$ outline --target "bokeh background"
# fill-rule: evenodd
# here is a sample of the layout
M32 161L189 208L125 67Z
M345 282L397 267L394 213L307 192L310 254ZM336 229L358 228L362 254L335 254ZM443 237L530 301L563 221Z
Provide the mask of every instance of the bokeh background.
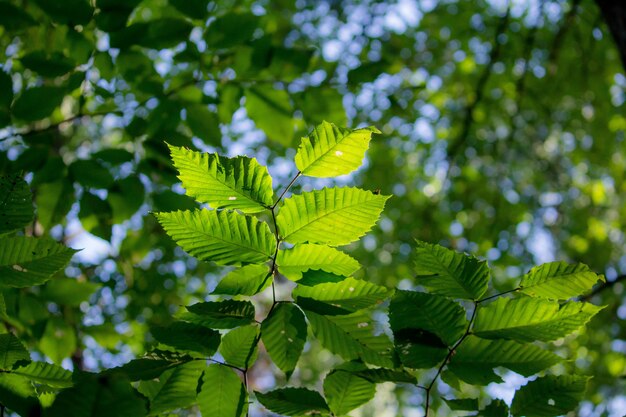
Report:
M351 184L393 195L377 228L357 244L343 248L365 265L360 277L392 287L413 286L412 255L414 238L440 244L489 260L499 290L511 289L531 266L554 260L585 263L608 279L586 299L607 306L580 336L563 340L557 349L574 357L579 373L594 376L577 416L622 416L626 407L626 321L625 291L626 157L626 80L619 50L607 24L620 17L618 5L608 21L599 7L611 2L585 0L399 1L227 0L64 0L1 0L0 5L0 171L24 171L34 193L38 215L28 234L49 236L81 250L62 277L40 290L16 291L6 303L17 312L33 351L69 367L96 370L116 366L144 353L153 343L147 327L169 322L179 306L214 298L210 293L226 270L188 258L164 233L150 212L191 208L196 204L182 192L165 143L232 156L245 153L268 165L278 190L297 172L292 161L300 138L322 120L349 127L376 125L382 132L373 139L362 170L334 181L303 179L293 190L304 190L331 184ZM388 384L380 386L375 400L353 414L365 416L422 416L420 390ZM313 385L337 358L310 344L294 380ZM253 388L262 390L285 382L262 355L250 376ZM492 385L478 395L509 399L523 379L508 373L505 384ZM254 300L261 309L267 300L263 294ZM441 404L440 416L450 412Z

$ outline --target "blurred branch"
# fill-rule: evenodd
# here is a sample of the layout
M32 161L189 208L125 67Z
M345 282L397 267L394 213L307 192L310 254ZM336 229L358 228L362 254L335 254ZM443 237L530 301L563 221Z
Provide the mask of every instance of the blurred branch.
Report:
M588 301L594 296L604 291L613 287L617 284L621 282L626 280L626 274L617 276L614 280L610 281L606 281L599 285L594 288L589 294L579 297L579 301Z
M548 72L552 75L556 73L558 57L559 52L567 31L574 25L574 20L578 12L580 0L573 0L571 7L567 14L565 15L555 36L548 56Z
M617 48L621 58L622 64L626 70L626 5L623 1L607 0L596 0L596 3L600 9L610 31L616 43Z
M494 65L500 57L502 50L502 44L498 38L506 31L510 16L510 3L505 14L501 18L495 33L493 44L489 57L489 61L480 75L475 90L474 98L466 105L460 134L453 140L448 148L448 160L453 161L467 140L474 120L473 115L476 108L483 98L486 84L491 76Z

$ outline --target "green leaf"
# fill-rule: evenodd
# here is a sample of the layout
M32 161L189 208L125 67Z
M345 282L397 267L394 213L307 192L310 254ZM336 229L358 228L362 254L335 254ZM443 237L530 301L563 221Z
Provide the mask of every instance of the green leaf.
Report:
M265 393L255 392L257 400L267 409L276 413L291 416L298 416L324 413L330 411L324 399L318 392L302 388L295 388L289 387L270 391Z
M157 378L166 371L176 367L181 364L189 361L190 357L186 357L177 361L173 361L165 359L149 358L143 358L135 359L121 366L115 368L111 368L106 371L108 373L121 373L131 381L146 380L151 380Z
M253 88L247 89L245 93L246 100L245 105L248 115L255 123L255 125L265 133L269 139L285 146L291 146L294 134L293 108L288 93L283 90L279 90L270 85L260 85Z
M71 26L87 24L92 18L93 10L90 4L87 0L65 0L61 2L53 0L34 0L35 3L47 14L54 20L57 22Z
M28 27L37 25L37 21L29 14L24 11L23 8L15 6L7 1L0 1L0 26L4 26L5 29L9 31L13 31Z
M22 361L30 361L30 356L28 352L16 336L11 333L0 334L0 369L4 370L8 370L12 368L15 363Z
M350 173L360 167L370 142L372 133L381 133L374 127L355 129L339 128L333 124L324 121L313 130L309 136L303 137L295 158L295 163L298 169L303 175L315 177L333 177Z
M374 383L392 382L397 383L402 383L417 384L417 378L404 370L394 370L383 368L372 368L353 372L351 373Z
M59 366L44 362L32 362L27 365L14 368L11 373L25 377L34 382L56 388L67 388L73 385L71 372Z
M227 363L242 369L247 369L253 365L257 358L258 352L259 330L259 326L257 324L238 327L230 331L223 336L219 351Z
M28 122L42 119L50 116L56 108L60 106L67 92L65 87L47 86L40 86L30 88L22 92L15 100L12 107L12 114L17 118Z
M497 338L506 339L511 339L523 342L531 342L537 340L547 342L561 338L577 330L586 323L603 308L587 303L572 302L563 304L553 301L524 297L516 299L501 298L483 308L479 308L473 329L473 333L479 337L491 339Z
M225 300L218 302L209 302L197 303L186 307L189 313L182 316L184 320L204 325L208 327L220 329L227 329L245 325L254 322L255 316L255 310L253 304L247 301Z
M17 413L22 416L37 416L41 415L41 406L39 402L35 397L36 393L32 383L26 378L22 376L8 373L0 373L0 403L8 409Z
M168 0L168 3L182 13L192 18L197 19L204 19L208 13L208 7L209 0Z
M604 281L604 278L591 271L589 267L583 264L570 265L564 262L551 262L533 268L521 279L520 286L520 292L535 297L547 298L559 300L565 300L589 292L596 282L600 281Z
M383 334L374 335L374 324L367 311L359 311L350 315L334 316L325 316L306 310L306 315L315 336L324 347L346 360L353 360L360 359L367 363L384 367L394 367L390 355L393 346L387 336Z
M328 244L333 246L344 245L357 240L371 229L378 219L389 196L378 195L371 192L354 188L324 188L299 195L295 195L285 200L277 216L277 224L283 239L291 243L315 243Z
M576 408L578 404L582 399L587 385L588 377L568 375L556 376L549 375L544 377L538 378L521 387L515 394L511 407L511 412L513 416L541 417L562 415Z
M206 143L220 146L222 136L219 124L218 115L208 109L207 105L200 103L191 103L186 105L187 115L187 123L193 134L201 139Z
M307 326L304 314L295 305L288 303L279 303L272 311L270 315L262 322L261 329L261 335L263 343L272 360L289 378L296 366L304 347L307 336Z
M467 328L466 311L456 302L441 296L419 292L398 290L392 300L389 307L391 328L395 332L405 329L416 329L425 330L436 335L449 346L453 345L463 334Z
M219 332L201 325L184 322L174 322L167 326L151 328L151 332L156 340L164 344L175 348L181 351L187 351L196 352L209 357L215 353L220 343L220 336Z
M448 353L448 346L442 341L440 337L431 332L419 329L408 328L394 331L394 340L395 350L399 359L405 367L416 369L424 369L434 367L441 363Z
M212 293L214 294L241 295L252 296L262 291L270 285L272 281L269 266L265 264L260 265L256 264L251 264L237 269L230 272L220 280L216 288Z
M388 288L349 277L340 282L332 283L324 283L313 286L298 286L293 290L292 295L297 301L299 297L303 297L325 302L345 309L351 311L355 311L379 304L383 302L391 292Z
M111 47L123 49L126 49L134 45L155 49L161 49L174 47L183 42L187 41L193 26L191 23L183 19L166 17L154 19L146 22L137 22L118 31L110 33L110 41Z
M416 255L416 264L415 268L419 283L434 293L454 298L460 298L477 300L487 291L490 272L486 261L481 261L474 257L452 251L439 245L416 241L417 246Z
M107 168L97 161L92 159L86 160L76 160L68 167L71 175L75 181L86 187L101 189L109 188L115 181L112 175Z
M57 396L52 406L46 410L45 417L64 417L68 416L79 417L106 417L114 415L118 417L130 417L145 416L147 409L145 399L138 394L127 379L120 375L109 375L80 373L75 379L73 387L61 391Z
M2 279L0 287L11 287L20 288L43 284L47 281L57 272L66 266L76 251L47 238L38 239L27 237L0 238L0 275Z
M297 107L301 109L306 121L312 124L316 124L321 123L325 120L331 120L339 126L345 126L348 122L343 104L343 95L334 88L322 86L320 87L309 87L300 94L296 96Z
M48 52L48 51L39 50L30 52L20 58L20 60L25 67L45 77L56 77L66 74L74 69L77 64L71 59L66 56L62 53L57 51Z
M360 264L352 257L334 248L322 245L310 244L299 244L290 249L284 250L279 250L276 262L278 266L279 272L290 280L297 281L302 278L303 273L309 270L321 270L330 273L346 277L351 275L360 268Z
M156 213L157 218L166 231L185 251L201 260L212 261L220 265L233 265L245 263L259 263L270 259L273 255L277 245L276 240L266 223L260 222L255 218L242 215L235 212L213 211L205 209L191 211L180 211L169 213Z
M100 284L78 281L77 279L69 278L59 278L49 282L41 288L41 296L47 300L52 301L61 305L74 306L78 307L82 301L88 301L91 295L101 287Z
M206 365L203 361L192 361L180 365L173 369L161 375L158 387L150 398L150 415L154 415L181 408L187 408L196 402L196 393L200 377Z
M72 183L66 179L62 179L64 180L41 184L36 195L36 203L38 210L38 220L44 228L48 229L63 220L65 216L71 208L74 197L74 189Z
M449 399L443 398L444 400L451 410L464 410L473 411L478 409L478 399L467 398L461 399Z
M228 367L216 364L211 364L205 370L202 379L202 386L197 398L202 415L206 417L240 417L247 415L248 405L248 394L241 380L234 370Z
M39 343L39 349L55 363L60 364L64 359L69 357L76 351L77 345L77 338L75 329L60 317L55 316L48 320L46 324L45 329Z
M502 381L499 377L493 373L493 368L501 366L527 377L552 366L561 361L560 357L533 344L521 344L513 341L501 340L490 341L469 335L458 347L449 364L449 369L463 380L471 384L484 384Z
M506 403L502 400L497 399L493 401L489 404L482 410L480 410L479 415L481 417L509 417L510 413L509 412L509 408Z
M376 391L375 384L350 372L341 370L334 370L329 373L324 380L323 386L326 399L331 410L337 415L342 415L366 403L372 399Z
M266 168L258 163L256 159L243 156L228 158L217 155L192 151L181 147L170 146L171 154L174 165L180 172L179 177L189 196L193 197L202 203L206 203L215 208L237 209L246 213L254 213L263 211L273 204L272 180Z
M30 189L28 185L20 175L14 174L0 177L0 208L0 235L20 229L32 222L34 211Z
M229 48L251 39L258 26L259 17L250 13L231 12L218 17L212 22L205 34L205 39L209 48Z

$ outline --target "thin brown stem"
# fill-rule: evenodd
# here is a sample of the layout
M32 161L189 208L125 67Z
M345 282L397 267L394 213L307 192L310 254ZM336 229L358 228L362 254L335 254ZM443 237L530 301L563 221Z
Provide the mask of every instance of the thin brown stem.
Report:
M522 287L516 287L516 288L502 292L476 301L476 304L479 304L484 302L501 296L506 294L516 292L522 289L520 288Z
M277 206L288 190L292 187L296 180L300 177L301 173L299 170L298 172L283 191L282 192L276 201L270 208L273 214L273 209Z

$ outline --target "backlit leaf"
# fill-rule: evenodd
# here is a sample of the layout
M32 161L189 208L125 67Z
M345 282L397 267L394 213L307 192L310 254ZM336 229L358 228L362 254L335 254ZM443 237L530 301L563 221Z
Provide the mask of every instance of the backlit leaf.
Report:
M258 352L259 330L259 326L255 324L253 325L242 326L231 330L222 337L222 342L219 350L224 359L229 364L244 369L251 367L257 359Z
M213 154L196 152L183 148L170 146L171 154L175 166L179 171L179 178L188 194L202 203L210 204L214 208L238 209L243 212L253 213L262 211L273 204L272 180L268 173L267 168L259 164L256 159L243 156L228 158Z
M223 265L235 265L245 263L258 263L267 260L273 256L276 246L276 240L266 223L260 222L255 218L239 214L235 212L213 211L205 209L191 211L180 211L169 213L156 213L157 218L167 232L185 251L201 260L210 261Z
M219 332L201 325L184 322L174 322L167 326L152 327L151 332L156 340L164 344L175 348L181 351L187 351L196 352L209 357L215 353L220 342L220 336Z
M264 264L260 265L256 264L252 264L233 270L221 279L213 293L215 294L238 295L244 295L251 296L256 294L269 286L273 280L269 272L269 266Z
M204 325L211 328L223 329L227 329L249 324L253 322L255 317L255 310L253 304L247 301L226 300L218 302L207 302L197 303L186 307L189 313L179 315L182 319L188 321Z
M160 376L160 384L157 388L155 393L150 398L150 415L155 415L176 409L189 407L196 402L196 391L199 383L199 379L206 365L203 361L192 361L180 365Z
M325 302L351 311L363 309L383 302L391 292L388 288L367 282L363 280L357 280L351 277L349 277L339 282L333 283L324 283L313 286L299 286L292 292L292 296L297 299L303 297Z
M5 370L9 369L18 362L23 361L30 361L30 355L26 349L16 336L11 333L0 334L0 369Z
M531 342L537 340L546 342L561 338L577 330L591 319L595 315L603 308L587 303L572 302L560 305L557 301L551 301L524 297L515 299L501 298L479 310L473 328L473 333L479 337L492 339L496 338L511 339L523 342Z
M562 415L576 408L581 400L586 389L587 382L589 378L585 377L569 375L555 376L550 375L534 380L523 386L516 392L511 405L511 412L513 416L544 417Z
M331 410L337 415L342 415L366 403L372 399L376 391L375 384L350 372L341 370L334 370L329 373L324 380L323 386L326 399Z
M247 392L241 380L234 370L228 367L217 364L212 364L205 369L202 378L202 386L197 398L202 415L206 417L238 417L247 415L248 405L248 397Z
M318 392L309 390L305 388L293 388L289 387L275 390L264 393L255 392L258 401L269 410L279 414L290 416L313 415L330 411L324 399Z
M285 240L291 243L315 243L328 244L333 246L344 245L357 240L371 229L377 221L389 196L378 195L371 192L354 188L324 188L299 195L295 195L285 200L277 216L277 222L280 233Z
M604 281L604 277L600 276L595 273L587 266L583 264L570 265L564 262L551 262L532 268L522 279L520 283L521 292L530 296L562 300L568 299L589 292L593 286L599 281Z
M354 129L339 128L333 124L324 121L319 125L307 136L303 137L295 158L296 166L303 175L315 177L332 177L347 174L359 168L362 164L365 153L368 148L372 133L381 133L374 127Z
M279 250L277 258L277 264L280 273L291 280L296 281L302 278L302 274L309 270L322 270L330 273L347 277L354 273L360 268L360 264L352 257L334 248L322 245L310 244L299 244L290 249L284 250Z
M34 382L56 388L66 388L72 386L72 373L69 371L59 366L44 362L32 362L28 364L14 368L11 373L25 377Z

